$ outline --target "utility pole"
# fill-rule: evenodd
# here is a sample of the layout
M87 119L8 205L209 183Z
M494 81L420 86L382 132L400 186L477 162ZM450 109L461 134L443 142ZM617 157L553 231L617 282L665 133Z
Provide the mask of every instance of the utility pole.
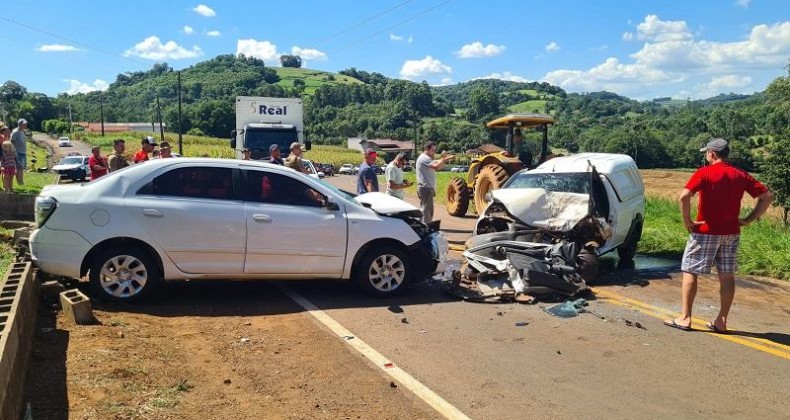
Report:
M104 137L105 135L104 119L103 108L103 93L100 93L100 107L101 127L101 136Z
M164 141L164 134L162 122L162 118L160 100L158 96L157 96L156 100L157 104L157 116L159 125L160 133L160 141Z
M182 104L181 81L181 75L180 71L177 72L178 90L178 153L183 156L182 145Z
M73 122L72 115L71 104L69 101L68 106L69 117L70 127L70 134L73 135Z

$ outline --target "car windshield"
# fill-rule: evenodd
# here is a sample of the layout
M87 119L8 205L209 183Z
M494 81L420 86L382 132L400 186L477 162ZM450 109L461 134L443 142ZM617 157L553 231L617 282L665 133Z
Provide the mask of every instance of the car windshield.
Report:
M322 185L331 190L345 201L353 205L360 206L362 205L358 202L357 202L354 195L342 190L322 179L316 181Z
M83 158L78 156L76 157L66 157L62 159L58 162L58 164L67 165L80 164L83 162Z
M554 192L565 192L585 194L590 194L591 181L591 177L590 173L546 173L520 172L511 178L503 188L513 189L514 188L540 188Z
M292 129L268 129L264 130L258 129L247 129L245 133L245 147L252 151L252 159L260 159L269 156L269 149L272 144L278 144L283 157L287 156L291 143L296 142L298 139L296 130Z

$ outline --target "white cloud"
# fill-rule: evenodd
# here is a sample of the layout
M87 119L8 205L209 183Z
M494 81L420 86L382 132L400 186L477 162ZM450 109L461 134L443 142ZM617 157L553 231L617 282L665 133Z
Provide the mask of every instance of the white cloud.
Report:
M453 79L450 77L443 77L438 85L439 86L445 86L453 84Z
M634 34L630 32L624 32L622 35L623 42L624 41L632 41L634 38Z
M657 15L647 15L644 21L637 25L637 38L641 40L657 42L676 41L690 40L692 36L685 21L663 21L659 19Z
M481 42L477 41L463 46L459 50L454 53L460 58L474 58L495 56L501 54L507 48L503 45L499 45L489 44L484 46Z
M531 81L521 76L515 75L508 71L502 73L493 73L487 76L477 77L471 80L484 79L496 79L508 81L519 82L526 83Z
M190 35L194 33L194 29L192 27L185 25L183 28L183 32L188 35Z
M572 91L593 91L606 90L638 98L648 98L652 95L669 96L674 91L692 92L695 97L706 97L736 89L743 91L751 87L752 77L760 70L774 71L784 67L790 54L790 21L767 25L755 25L743 40L732 42L719 42L695 39L683 21L667 22L649 14L638 26L638 38L645 41L640 50L630 55L630 60L611 57L590 69L557 69L546 74L542 80Z
M263 60L268 64L274 64L279 63L279 56L281 55L277 50L276 45L268 41L258 41L254 39L239 39L237 42L237 49L236 54L243 54L247 56L255 57Z
M74 79L64 79L63 82L68 82L70 86L65 92L71 95L82 93L87 93L95 91L105 91L109 88L109 84L103 80L97 79L91 84L84 83Z
M81 49L70 45L56 44L47 44L39 46L36 50L42 52L67 52L84 51Z
M414 39L413 36L410 35L408 38L407 43L412 43Z
M163 44L157 36L150 36L123 53L124 57L130 57L134 56L152 60L170 60L199 57L203 54L202 50L198 46L194 46L189 50L179 45L174 41L169 41Z
M429 55L420 60L409 60L405 61L400 71L400 75L402 78L412 80L427 75L434 75L451 74L453 69L449 66L444 64L439 60Z
M560 50L560 45L553 41L551 42L545 46L545 50L548 52L556 52Z
M291 51L293 55L298 55L303 61L303 66L307 68L307 60L317 60L321 61L327 59L327 54L317 49L301 48L297 46L293 46Z
M738 6L745 8L748 8L750 4L751 0L736 0L735 4Z
M203 16L207 17L211 17L216 16L216 12L211 8L203 4L200 4L191 10Z
M221 32L217 30L213 30L206 32L206 35L212 37L217 37L221 36Z
M402 41L404 38L405 37L394 34L390 33L392 34L389 34L389 39L393 41Z

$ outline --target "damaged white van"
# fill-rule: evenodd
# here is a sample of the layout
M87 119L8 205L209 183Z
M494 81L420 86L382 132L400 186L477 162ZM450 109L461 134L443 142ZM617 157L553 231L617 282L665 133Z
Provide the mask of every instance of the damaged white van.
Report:
M616 249L622 260L633 260L642 233L645 205L644 184L634 160L625 154L583 153L570 156L554 158L529 171L524 170L511 177L502 189L492 191L488 206L479 218L474 231L476 235L499 233L494 240L503 240L538 243L575 242L581 247L594 247L598 256Z

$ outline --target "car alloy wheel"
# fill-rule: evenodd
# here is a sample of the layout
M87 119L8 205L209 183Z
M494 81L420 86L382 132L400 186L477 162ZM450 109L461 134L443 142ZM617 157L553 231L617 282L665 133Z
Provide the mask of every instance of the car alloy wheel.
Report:
M138 259L129 255L118 255L106 261L103 265L99 274L99 281L102 288L108 294L120 298L129 298L141 292L145 286L148 280L148 272L144 264Z
M407 254L399 248L394 246L385 246L379 245L367 251L359 262L358 269L355 274L356 282L367 294L380 297L385 297L399 294L410 283L412 274Z
M384 292L391 292L398 288L404 282L406 272L404 263L397 256L389 254L384 254L375 259L368 269L368 278L372 286L377 290Z

